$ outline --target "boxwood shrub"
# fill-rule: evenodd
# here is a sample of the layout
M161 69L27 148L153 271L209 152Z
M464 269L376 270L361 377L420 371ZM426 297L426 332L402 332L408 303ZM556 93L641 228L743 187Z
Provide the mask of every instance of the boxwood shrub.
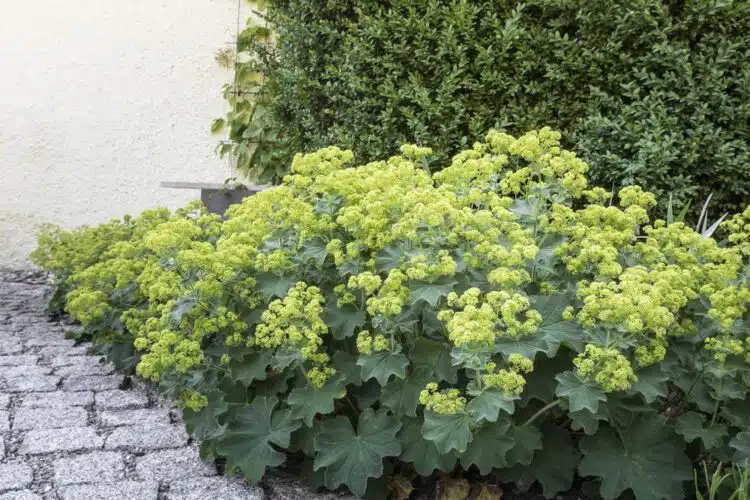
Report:
M252 482L260 481L268 469L291 461L304 469L313 485L384 499L388 478L397 476L423 485L438 471L486 476L487 481L539 488L547 498L584 483L608 500L630 491L638 500L681 499L699 461L731 461L745 466L750 458L750 403L745 397L750 378L750 342L747 336L750 209L724 223L729 238L725 246L681 223L650 218L657 197L637 186L622 188L614 205L609 190L588 187L586 163L559 145L559 133L544 129L516 138L498 131L458 154L441 172L432 175L423 168L429 149L406 144L397 157L356 166L351 152L332 147L296 157L282 185L268 189L231 208L225 220L205 213L198 203L172 214L162 210L80 231L44 233L34 257L39 266L53 271L56 289L65 291L65 310L84 326L81 334L124 370L133 370L180 403L188 430L200 440L203 458L224 460L228 471L240 471Z
M715 215L742 210L750 195L750 1L648 0L625 2L614 0L475 0L386 0L374 2L311 0L273 0L266 12L278 40L271 50L266 43L252 43L257 28L248 28L243 49L256 56L239 65L265 71L268 93L276 97L255 118L247 112L228 116L241 168L252 166L268 174L263 182L279 175L277 158L334 144L355 151L361 163L395 155L398 143L415 143L433 148L437 157L432 168L438 168L493 127L517 135L548 124L563 133L563 146L575 149L592 167L589 174L595 184L614 189L635 184L654 192L662 203L671 192L679 202L704 200L712 192ZM257 150L248 144L261 143L259 154L241 154Z

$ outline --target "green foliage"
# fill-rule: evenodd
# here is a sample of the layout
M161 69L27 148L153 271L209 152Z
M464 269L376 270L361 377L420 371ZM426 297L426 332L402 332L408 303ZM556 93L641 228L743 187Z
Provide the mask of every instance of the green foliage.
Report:
M717 500L726 498L728 500L746 500L750 495L750 469L738 467L735 463L728 467L724 467L720 461L716 466L713 473L709 474L708 464L704 460L702 463L702 476L699 480L699 469L694 470L694 476L695 498L698 500Z
M274 95L257 121L249 114L238 120L230 118L232 137L239 141L234 148L250 147L258 134L285 138L276 149L253 157L240 155L240 168L255 168L275 177L298 150L312 151L331 144L356 151L361 162L394 155L397 143L412 142L433 148L437 155L424 164L438 169L447 158L477 141L488 128L496 126L516 135L546 125L562 131L566 146L575 148L593 167L591 175L596 184L610 188L638 184L658 194L663 211L670 192L681 207L714 194L715 216L741 209L750 194L750 130L746 121L750 108L750 60L745 52L750 44L750 5L747 1L646 0L635 3L612 0L503 0L391 0L374 2L307 0L276 0L265 14L277 40L271 49L265 44L247 46L248 58L259 63L266 76L265 95ZM257 28L248 27L245 38L252 38ZM252 123L251 139L243 138ZM271 153L288 161L279 163Z
M387 479L404 491L404 478L441 472L479 474L540 490L548 498L585 481L605 500L631 495L640 500L682 498L700 460L746 466L750 456L750 406L744 398L750 381L750 343L748 337L750 209L723 222L728 239L722 244L678 221L651 219L656 197L634 186L618 191L618 204L611 204L609 190L587 187L587 164L559 146L559 134L544 129L517 138L495 131L434 175L421 168L429 150L406 144L398 157L354 167L351 152L330 148L296 158L283 185L259 193L231 209L224 221L194 204L173 214L152 210L139 217L79 231L45 233L35 254L38 263L55 274L57 295L100 351L124 370L137 365L136 372L182 405L185 425L200 441L204 459L220 459L253 482L291 458L310 473L313 484L384 499Z

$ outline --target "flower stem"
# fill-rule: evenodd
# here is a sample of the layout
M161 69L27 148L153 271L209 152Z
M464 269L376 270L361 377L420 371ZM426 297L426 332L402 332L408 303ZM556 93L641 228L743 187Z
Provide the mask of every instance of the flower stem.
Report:
M543 407L530 417L522 426L528 426L536 420L540 416L547 411L559 405L563 401L560 399L556 399Z

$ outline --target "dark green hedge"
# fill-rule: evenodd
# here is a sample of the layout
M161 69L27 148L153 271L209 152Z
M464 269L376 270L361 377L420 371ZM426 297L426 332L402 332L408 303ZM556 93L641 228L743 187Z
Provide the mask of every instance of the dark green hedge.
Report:
M524 3L504 0L275 0L266 14L279 40L266 67L275 95L273 128L284 131L288 153L334 144L357 151L361 162L395 153L394 144L414 142L434 147L441 161L477 139L491 126L517 134L546 124L561 131L566 145L573 146L591 165L593 182L608 187L639 183L656 192L663 204L671 191L678 200L701 199L714 192L713 210L738 210L747 203L750 186L750 2L710 0L667 1L647 0L533 0Z

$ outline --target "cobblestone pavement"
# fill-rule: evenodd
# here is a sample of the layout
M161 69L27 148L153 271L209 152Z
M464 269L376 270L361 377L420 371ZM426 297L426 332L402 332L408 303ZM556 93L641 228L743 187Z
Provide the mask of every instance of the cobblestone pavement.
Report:
M293 481L273 480L261 487L250 487L237 480L219 476L215 469L200 460L197 447L185 432L177 411L157 400L143 385L128 383L100 358L86 355L87 346L74 346L72 341L64 338L64 327L45 318L44 278L29 272L0 270L0 500L280 500L330 498L334 495L312 495Z

